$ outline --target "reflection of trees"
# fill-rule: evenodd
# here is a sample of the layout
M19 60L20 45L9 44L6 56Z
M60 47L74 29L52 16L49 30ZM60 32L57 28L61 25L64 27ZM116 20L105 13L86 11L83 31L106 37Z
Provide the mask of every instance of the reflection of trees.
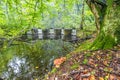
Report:
M39 41L32 43L21 43L21 45L18 45L13 48L13 52L14 50L16 54L17 53L15 57L10 61L7 67L7 69L8 70L4 71L3 76L9 80L9 79L12 80L32 80L37 78L41 80L44 76L46 72L50 71L53 65L53 60L58 57L65 55L67 52L72 50L73 49L71 45L69 44L71 43L64 42L64 45L62 41L56 41L52 40L54 41ZM66 47L67 51L65 51L63 47Z
M31 68L33 67L29 66L28 62L25 62L27 61L23 58L16 57L10 61L7 67L7 71L4 72L3 75L5 78L15 80L31 80L32 77L30 76L33 74L30 74L34 72L34 69L32 72Z

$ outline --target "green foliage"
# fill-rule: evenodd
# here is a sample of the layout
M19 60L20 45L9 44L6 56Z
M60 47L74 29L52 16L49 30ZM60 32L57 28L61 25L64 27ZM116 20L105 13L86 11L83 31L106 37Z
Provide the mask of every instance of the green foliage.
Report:
M119 44L120 44L120 19L117 17L120 17L120 12L119 14L120 10L120 7L118 7L117 6L116 11L113 16L115 18L111 21L113 22L113 26L116 26L114 33L114 34L116 38L116 43Z
M17 1L11 0L3 0L1 1L0 2L0 35L1 35L7 38L12 38L18 36L27 30L33 27L42 28L49 28L53 27L58 28L62 27L71 28L79 28L81 17L81 12L80 12L82 8L82 0L70 0L64 1L58 0L60 1L52 0L15 0ZM88 7L85 3L85 23L86 21L85 25L88 26L93 25L94 21L94 20L93 16Z
M14 49L13 51L14 47L10 47L10 48L5 49L1 51L0 52L0 62L1 60L0 69L0 73L1 75L3 71L6 70L6 67L8 63L10 60L11 58L12 60L14 53L15 55L15 53Z
M56 67L55 69L54 67L51 72L53 74L57 71Z
M0 27L0 35L4 34L3 28L2 30Z
M116 29L115 34L117 39L116 41L119 45L120 43L120 27L119 25Z
M87 64L88 63L88 59L85 58L83 61L83 64Z
M67 54L66 57L68 60L71 56L71 54Z
M90 53L87 53L86 52L85 57L89 57L93 54Z
M79 68L79 63L76 63L74 64L69 68L74 69L75 69Z
M107 0L107 3L110 8L113 4L113 1L115 0Z

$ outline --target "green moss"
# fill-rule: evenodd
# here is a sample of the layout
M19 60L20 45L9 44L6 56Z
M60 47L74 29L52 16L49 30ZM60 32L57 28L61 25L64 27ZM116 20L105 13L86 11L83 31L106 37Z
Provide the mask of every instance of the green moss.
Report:
M76 52L84 51L85 50L89 50L89 48L92 44L92 42L91 42L88 40L82 43L81 44L75 51Z
M91 47L89 48L93 50L104 49L109 49L113 48L113 47L115 44L115 39L110 35L109 34L105 35L103 35L105 34L101 32L101 34L99 34L95 41L93 43Z
M87 53L86 52L85 57L89 57L93 54L90 53Z
M51 72L52 73L54 73L58 70L55 68L53 68Z
M115 44L115 39L113 38L109 35L107 35L104 40L105 40L105 43L103 49L108 49L112 48Z
M80 66L78 65L80 64L76 63L74 64L69 68L74 69L76 69Z
M102 48L102 46L103 42L102 42L104 34L99 34L95 40L90 47L90 49L94 50Z
M116 29L115 34L115 35L117 39L116 41L119 45L120 43L120 24Z
M87 64L88 63L88 59L85 58L83 61L83 64Z
M67 59L71 57L71 54L67 54L66 57Z

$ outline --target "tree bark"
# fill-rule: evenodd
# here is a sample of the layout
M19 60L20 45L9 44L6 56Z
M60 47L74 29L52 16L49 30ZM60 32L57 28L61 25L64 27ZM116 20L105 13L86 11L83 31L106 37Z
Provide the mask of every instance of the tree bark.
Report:
M94 41L92 46L89 48L96 49L106 49L111 48L115 45L119 43L120 43L120 19L119 21L120 15L120 1L118 0L112 1L114 0L110 0L106 2L105 0L88 0L86 1L91 10L95 17L96 24L97 30L98 28L99 34L97 36L96 40Z
M84 10L85 4L84 0L83 0L82 7L82 16L80 25L80 29L83 30L84 20Z
M95 19L96 27L99 33L101 27L100 27L102 24L104 20L105 13L107 8L107 5L105 3L101 3L99 0L95 1L97 0L88 0L86 1L89 7L94 15Z

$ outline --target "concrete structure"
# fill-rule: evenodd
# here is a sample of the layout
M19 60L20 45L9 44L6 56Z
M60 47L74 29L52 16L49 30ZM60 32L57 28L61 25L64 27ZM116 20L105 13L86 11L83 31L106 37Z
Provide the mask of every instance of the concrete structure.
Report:
M56 39L69 40L76 40L77 37L76 36L77 32L76 29L67 29L61 28L63 29L57 28L53 29L55 28L45 29L43 30L41 29L34 28L26 32L26 34L23 34L27 36L26 39L30 39L28 40L32 39L31 40L41 39L39 40L44 39L44 40L49 39L53 39L58 40Z

